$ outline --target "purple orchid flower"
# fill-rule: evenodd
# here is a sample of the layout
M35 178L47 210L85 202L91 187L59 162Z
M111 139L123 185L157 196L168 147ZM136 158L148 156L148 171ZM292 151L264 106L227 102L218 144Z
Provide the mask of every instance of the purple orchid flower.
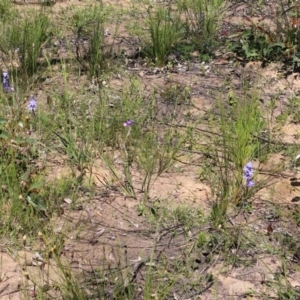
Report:
M243 171L243 178L246 179L246 186L248 187L252 187L256 184L255 183L252 179L254 174L254 171L252 162L249 162L244 166Z
M131 126L135 123L134 122L133 120L128 120L124 122L123 125L125 127Z
M37 107L37 103L35 99L32 97L30 97L28 106L28 110L34 113Z
M13 92L14 90L14 88L10 85L9 78L9 73L6 71L5 70L2 74L2 80L3 88L5 92Z

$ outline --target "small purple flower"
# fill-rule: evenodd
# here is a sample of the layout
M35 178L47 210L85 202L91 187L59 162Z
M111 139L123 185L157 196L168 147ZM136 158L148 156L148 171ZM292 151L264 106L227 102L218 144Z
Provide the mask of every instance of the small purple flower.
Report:
M244 167L243 169L244 173L244 178L248 178L253 176L254 174L253 166L252 162L248 162Z
M132 120L128 120L124 122L123 125L125 127L126 127L130 126L134 124L134 121Z
M13 92L14 90L14 88L10 85L9 80L9 75L7 71L4 71L2 74L2 78L3 88L5 92Z
M28 110L32 112L34 112L36 110L37 104L36 100L32 97L30 97L28 106Z
M249 162L244 166L243 171L243 178L246 179L246 185L247 187L251 187L255 185L254 180L253 182L252 178L254 174L254 172L252 162Z
M254 181L250 180L247 180L246 182L246 186L249 187L253 187L255 185Z

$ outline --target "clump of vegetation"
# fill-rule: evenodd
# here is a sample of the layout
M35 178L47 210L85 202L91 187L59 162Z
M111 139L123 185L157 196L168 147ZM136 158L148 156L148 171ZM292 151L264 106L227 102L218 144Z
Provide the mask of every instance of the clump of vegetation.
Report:
M164 4L160 6L153 6L149 1L143 1L140 9L138 9L138 14L142 14L143 18L139 18L134 22L133 26L134 30L132 31L138 35L142 48L143 53L157 66L162 67L167 61L168 56L171 52L172 48L181 42L185 36L184 26L180 18L180 14L174 11L171 6Z
M198 0L194 1L192 0L178 0L177 3L179 10L184 16L184 21L185 27L187 31L187 37L188 39L202 55L207 54L212 56L214 52L221 43L220 33L221 23L225 17L226 7L226 1L222 0L215 0L211 1L207 0Z
M48 16L42 11L39 12L33 11L24 16L16 12L13 14L16 21L12 23L8 20L3 19L1 26L2 33L1 36L1 50L5 57L5 63L7 67L15 64L19 65L19 70L27 79L37 72L40 62L42 48L49 38L50 28L50 22Z
M99 77L105 69L105 55L109 54L104 52L105 23L107 20L107 10L101 2L98 4L93 6L93 8L85 8L77 10L73 15L72 20L72 31L76 37L75 48L74 50L76 59L84 71L88 71L90 77ZM84 41L88 41L85 48Z
M293 3L282 1L278 1L275 5L271 4L267 4L262 12L262 8L258 9L259 13L266 15L261 20L255 21L249 16L244 16L243 21L237 33L230 35L227 42L229 50L236 53L247 60L260 60L265 64L274 61L280 61L290 65L294 68L299 66L299 12L297 7Z

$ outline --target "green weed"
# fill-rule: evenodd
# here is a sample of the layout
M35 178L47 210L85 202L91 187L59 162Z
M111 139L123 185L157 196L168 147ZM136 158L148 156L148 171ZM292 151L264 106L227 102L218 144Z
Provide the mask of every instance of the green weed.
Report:
M260 113L259 102L256 97L249 99L243 99L239 101L231 101L231 106L219 104L220 114L220 130L221 134L216 136L215 143L213 163L216 168L213 172L216 181L212 184L214 193L217 199L212 208L212 219L216 221L216 224L225 218L227 210L230 204L238 204L245 201L250 197L252 188L245 186L243 175L243 170L247 163L256 157L260 157L260 143L259 136L264 126L264 123Z
M149 59L157 66L162 67L166 63L168 55L169 55L173 47L179 43L184 37L184 28L180 19L180 15L172 10L170 6L165 5L154 6L144 1L146 12L142 12L142 16L146 19L141 21L141 24L135 26L141 26L145 27L145 31L137 30L142 47L142 50Z
M0 18L3 23L4 23L9 20L10 20L11 16L12 18L15 12L13 9L12 4L11 6L11 1L7 0L2 0L0 4Z
M296 6L292 2L279 1L274 5L270 5L268 4L263 7L258 9L259 13L267 13L270 19L269 22L265 22L264 18L261 22L255 22L247 16L244 16L244 23L241 27L238 33L235 33L228 38L228 49L236 53L247 60L262 60L263 64L273 61L281 61L291 66L293 70L297 69L299 66L299 21L299 12Z
M75 50L75 55L76 59L84 71L88 71L90 77L94 77L98 78L104 71L106 67L105 59L107 55L104 52L104 41L105 29L104 24L107 19L108 12L101 1L99 4L76 11L73 15L72 26L72 31L76 37ZM86 40L88 44L84 44Z
M176 1L180 12L184 14L185 20L185 26L187 30L187 36L191 41L192 45L203 54L207 54L212 55L220 43L219 33L220 29L220 23L224 17L225 13L226 1L222 0L212 0L214 1L206 0L182 0Z
M41 11L42 12L32 12L32 14L28 15L22 20L22 19L13 25L12 31L10 37L10 50L13 51L17 49L17 52L20 63L20 68L23 73L28 77L29 77L36 73L39 65L39 60L41 53L42 48L49 38L50 21L47 15Z

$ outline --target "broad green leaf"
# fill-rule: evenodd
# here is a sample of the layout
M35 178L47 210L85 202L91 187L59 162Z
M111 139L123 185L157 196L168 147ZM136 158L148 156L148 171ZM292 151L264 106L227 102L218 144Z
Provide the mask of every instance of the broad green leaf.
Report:
M29 188L29 191L31 191L35 189L39 190L43 187L45 183L43 179L42 181L41 179L31 184Z
M2 118L0 118L0 125L4 125L7 121L6 119Z
M5 130L0 130L0 141L2 139L6 140L10 137L9 136L8 132L4 131Z

